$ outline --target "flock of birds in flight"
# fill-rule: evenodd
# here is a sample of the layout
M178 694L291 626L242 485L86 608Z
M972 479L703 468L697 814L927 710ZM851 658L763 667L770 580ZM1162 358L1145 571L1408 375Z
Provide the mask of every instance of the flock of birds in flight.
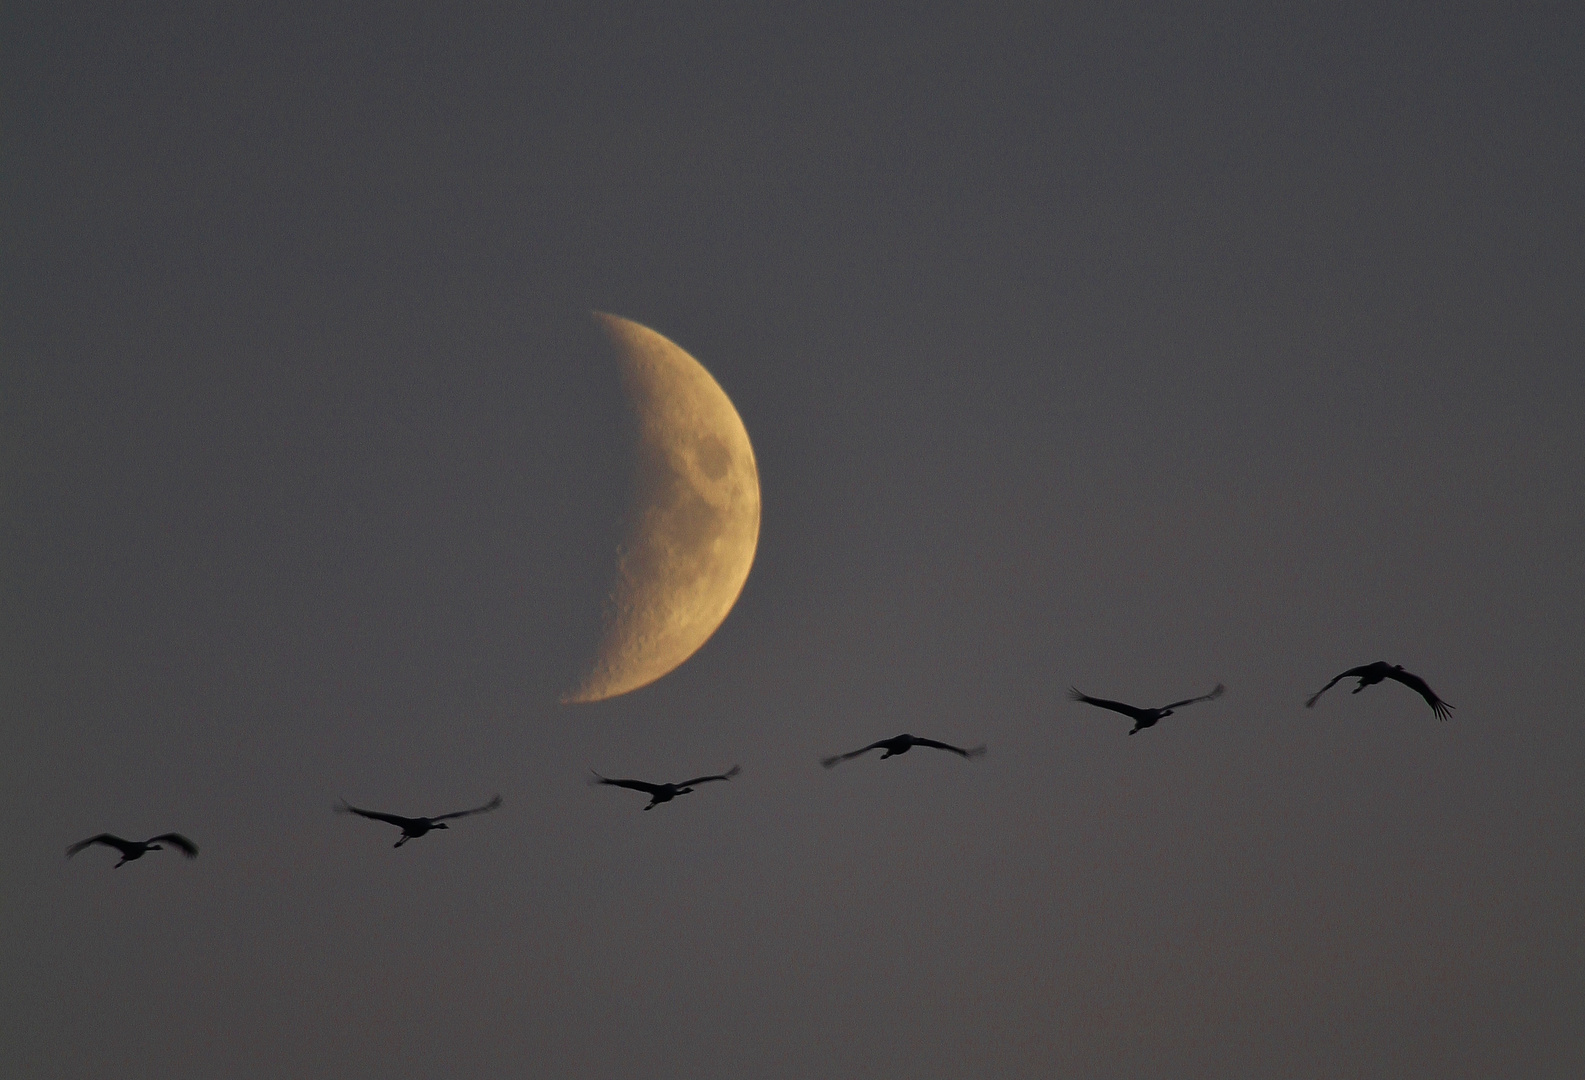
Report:
M1339 682L1350 677L1359 680L1353 694L1391 678L1420 694L1440 721L1449 719L1452 706L1441 699L1422 677L1380 661L1343 671L1308 699L1305 706L1312 709L1320 697ZM392 824L403 831L394 848L438 829L448 829L447 821L493 811L503 805L499 794L479 807L428 817L409 817L355 807L342 800L335 805L334 810ZM163 850L166 841L190 859L196 857L199 849L189 838L171 831L143 841L131 841L104 832L67 847L68 858L93 845L103 845L121 852L117 868L152 851ZM1151 727L1180 708L1221 697L1226 688L1219 682L1211 692L1156 708L1143 708L1112 700L1092 697L1070 687L1072 700L1122 714L1135 721L1129 736ZM904 733L852 751L820 759L826 769L876 750L884 751L880 760L906 753L916 746L949 751L969 761L987 753L984 745L965 749L943 742ZM676 783L655 783L633 779L608 778L595 772L591 784L613 786L637 791L650 796L644 811L694 791L697 785L733 779L741 770L737 765L724 773L702 776Z

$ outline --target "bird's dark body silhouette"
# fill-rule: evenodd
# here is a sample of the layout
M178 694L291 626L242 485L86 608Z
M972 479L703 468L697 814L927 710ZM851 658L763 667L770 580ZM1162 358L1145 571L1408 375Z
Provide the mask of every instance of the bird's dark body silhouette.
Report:
M667 783L657 784L639 780L608 778L591 770L595 778L590 784L615 786L642 792L650 796L651 802L642 809L647 811L662 803L671 801L680 795L693 792L695 785L715 781L728 781L740 773L740 766L735 765L725 773L698 777L678 783Z
M497 794L491 801L477 808L430 817L412 818L361 809L348 804L344 799L333 808L338 812L355 814L367 818L386 822L401 827L403 835L393 846L398 848L408 841L422 836L435 829L449 829L445 821L495 810L502 805L502 798Z
M1115 701L1091 697L1070 686L1070 699L1120 713L1134 720L1136 726L1127 733L1131 735L1154 725L1177 709L1192 704L1218 698L1225 692L1225 685L1218 683L1212 691L1205 695L1175 702L1160 708L1142 708Z
M906 753L914 746L920 746L950 751L966 759L973 759L986 754L986 747L982 745L966 749L934 740L917 737L905 733L894 737L878 741L860 749L847 753L821 758L821 764L828 769L839 763L859 756L875 749L881 749L885 751L880 760Z
M66 852L68 859L89 846L100 844L117 849L121 854L121 858L114 868L118 868L127 862L139 859L149 851L164 850L161 840L168 842L181 851L189 859L197 857L198 849L193 842L180 834L172 832L156 836L144 841L129 841L105 832L71 845Z
M1438 697L1423 678L1405 671L1401 665L1389 665L1383 660L1374 663L1350 669L1338 675L1306 701L1306 708L1313 708L1319 698L1329 689L1341 680L1350 677L1358 677L1359 683L1352 692L1356 694L1369 686L1391 679L1403 684L1421 695L1441 721L1449 719L1449 712L1453 707Z

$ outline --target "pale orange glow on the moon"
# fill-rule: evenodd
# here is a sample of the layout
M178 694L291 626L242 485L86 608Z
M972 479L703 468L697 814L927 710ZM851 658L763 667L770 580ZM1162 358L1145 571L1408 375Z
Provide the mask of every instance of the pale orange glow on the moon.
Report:
M670 340L639 324L615 316L596 315L621 360L623 387L640 423L635 486L603 634L594 659L576 689L563 696L563 703L596 702L652 683L684 662L712 635L729 613L746 581L756 551L760 519L760 490L752 447L742 421L726 394L701 364Z

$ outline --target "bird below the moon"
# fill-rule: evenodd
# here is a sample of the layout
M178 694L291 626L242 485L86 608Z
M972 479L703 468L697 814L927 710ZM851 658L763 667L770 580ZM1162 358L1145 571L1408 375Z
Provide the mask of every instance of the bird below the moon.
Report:
M398 848L408 841L422 836L435 829L448 829L446 821L496 810L502 805L502 797L498 794L481 807L429 817L408 817L357 808L347 803L343 798L334 808L337 813L350 813L395 825L402 829L402 837L392 846Z
M829 769L840 763L862 755L872 750L881 749L885 751L880 760L903 754L916 746L932 748L949 751L969 760L983 756L986 752L986 747L982 745L966 749L942 742L905 733L900 735L876 742L852 752L821 758L822 766Z
M740 766L735 765L725 773L698 777L678 783L654 783L631 779L607 778L591 769L595 779L591 781L592 786L606 785L626 788L648 794L652 801L642 809L647 811L662 803L670 801L681 795L694 792L695 785L716 781L728 781L740 773Z
M1420 694L1440 720L1449 720L1449 712L1453 707L1444 701L1432 690L1424 679L1407 671L1400 665L1388 665L1384 660L1356 667L1339 674L1306 701L1306 708L1313 708L1320 697L1339 681L1354 676L1360 681L1352 693L1357 694L1367 687L1389 679L1399 682Z
M1219 698L1225 691L1225 686L1219 682L1208 694L1175 702L1159 708L1143 708L1116 701L1092 697L1070 687L1069 697L1073 700L1120 713L1134 720L1135 726L1127 733L1131 735L1154 725L1177 709L1192 704Z

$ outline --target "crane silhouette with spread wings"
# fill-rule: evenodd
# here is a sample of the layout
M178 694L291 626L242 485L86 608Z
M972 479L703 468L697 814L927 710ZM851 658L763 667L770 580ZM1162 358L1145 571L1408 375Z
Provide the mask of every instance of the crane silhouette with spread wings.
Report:
M885 751L880 760L906 753L913 747L920 746L949 751L969 760L983 756L986 752L986 747L982 745L966 749L935 740L918 737L905 733L894 737L878 741L860 749L847 753L821 758L822 766L829 769L840 763L862 755L872 750L881 749Z
M447 820L493 811L502 805L501 795L497 794L493 799L480 807L436 816L412 818L362 809L350 805L343 798L333 809L339 813L349 813L395 825L402 829L402 837L392 846L398 848L408 841L422 836L435 829L448 829Z
M1195 703L1216 699L1225 692L1225 686L1220 683L1208 694L1175 702L1159 708L1142 708L1115 701L1087 696L1071 686L1069 695L1071 699L1123 714L1134 720L1135 726L1127 733L1131 735L1154 725L1177 709Z
M589 782L594 786L605 785L620 787L642 792L650 796L651 802L642 809L647 811L662 803L668 802L681 795L693 792L696 785L714 781L728 781L740 773L740 766L735 765L725 773L698 777L678 783L667 783L657 784L639 780L607 778L591 769L595 779Z
M1306 701L1306 708L1313 708L1320 697L1329 689L1345 678L1356 677L1360 682L1352 692L1357 694L1367 687L1391 679L1408 687L1421 695L1439 719L1444 721L1450 719L1449 712L1453 707L1441 699L1429 686L1423 678L1408 672L1400 665L1388 665L1384 660L1370 664L1352 668L1338 675Z
M190 859L197 856L198 848L192 841L178 833L171 832L153 837L145 841L131 841L107 833L103 833L76 843L67 848L66 855L68 859L88 847L97 844L117 849L121 854L121 859L112 868L118 868L127 862L137 860L150 851L165 850L160 841L167 841Z

